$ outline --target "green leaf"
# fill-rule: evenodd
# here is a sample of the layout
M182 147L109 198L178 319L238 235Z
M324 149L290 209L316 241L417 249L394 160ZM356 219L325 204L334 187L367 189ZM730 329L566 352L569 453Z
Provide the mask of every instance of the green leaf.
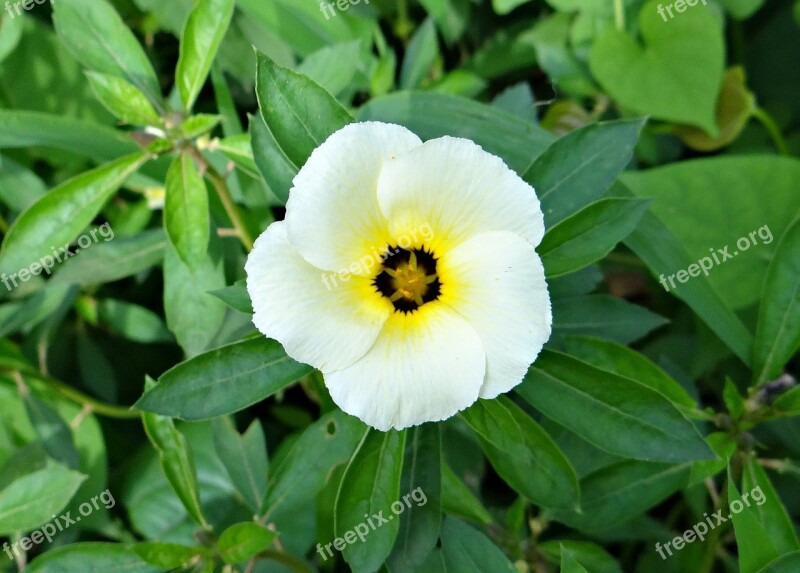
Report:
M720 130L719 137L712 138L701 129L691 126L679 125L674 128L674 133L692 149L708 152L717 150L728 145L737 139L755 110L756 102L754 94L747 89L745 77L745 69L741 66L734 66L725 71L719 98L716 105L716 122Z
M313 150L326 140L331 134L353 121L351 115L327 92L308 78L286 68L279 66L266 56L258 52L258 69L256 81L256 89L261 115L269 130L280 148L293 165L302 166Z
M109 326L116 332L127 339L144 344L149 344L163 342L172 342L173 338L160 317L149 309L123 301L112 299L103 299L97 303L97 315L100 322Z
M87 476L59 465L50 465L45 468L26 475L14 481L0 492L0 535L8 535L18 532L30 531L44 524L52 519L52 515L64 509Z
M712 458L713 454L693 424L662 394L633 380L595 367L565 354L551 351L543 351L516 391L527 401L551 419L569 429L602 450L620 456L649 461L681 462Z
M585 541L559 540L553 540L538 544L538 549L555 563L561 562L564 549L571 554L574 560L592 573L622 573L620 566L613 557L600 546L594 543Z
M33 171L6 156L0 155L0 199L13 211L23 211L44 195L47 191L45 184Z
M795 387L778 397L778 398L773 405L776 410L791 415L800 415L800 387Z
M400 489L406 433L393 430L385 433L370 428L364 435L362 441L348 463L340 485L335 504L335 531L337 538L333 547L343 552L344 558L353 570L364 573L377 571L389 555L398 535L400 520L396 519L406 506L401 499ZM401 510L397 511L394 504L400 504ZM368 535L370 542L364 542Z
M246 286L245 279L240 279L239 281L222 289L216 290L209 293L223 301L228 306L238 311L249 315L253 314L252 304Z
M524 174L554 139L553 135L530 122L521 121L518 117L491 106L458 96L431 92L400 92L370 100L367 104L358 109L357 121L381 121L403 125L425 140L441 137L447 135L471 139L487 151L502 158L511 169Z
M247 560L269 547L277 536L276 532L270 530L260 524L252 522L245 522L232 525L222 533L217 543L217 548L224 561L230 564L236 564Z
M205 353L177 365L162 375L157 385L145 393L134 406L139 409L173 417L194 420L206 419L235 412L262 400L291 384L311 371L311 367L296 362L287 356L280 345L273 340L260 336L227 345Z
M749 364L752 345L752 337L739 318L726 306L721 297L708 281L701 279L678 285L673 294L685 302L736 355L744 364ZM648 211L644 215L637 229L626 238L625 243L635 254L645 262L655 276L663 275L688 266L694 262L687 253L676 238L660 219ZM627 197L632 195L624 185L618 183L613 190L614 195Z
M260 422L256 419L244 434L240 436L229 417L222 417L214 420L214 442L217 453L224 464L227 472L234 486L241 495L248 507L255 514L260 514L266 493L268 460L266 443Z
M754 510L745 506L728 468L728 500L730 512L723 516L726 520L732 518L738 549L740 573L755 573L763 567L780 556L772 538L758 517ZM778 527L773 526L772 533ZM736 511L736 507L740 507L740 511Z
M6 235L0 250L0 272L15 273L37 261L43 265L57 262L54 252L72 241L87 227L109 199L132 173L150 158L145 154L137 153L112 162L80 175L58 186L31 206L16 219Z
M360 40L354 40L326 46L314 52L303 60L297 71L311 79L335 97L349 88L353 89L353 83L358 81L357 74L362 73L368 66L370 62ZM342 66L341 62L348 62L348 66Z
M650 388L662 394L676 405L691 409L696 408L696 402L679 383L667 374L664 370L642 354L624 345L607 340L585 336L571 336L565 338L566 352L587 363L599 368L633 380Z
M406 50L400 73L400 89L410 89L417 88L425 79L439 54L435 25L433 19L429 17L415 30Z
M442 513L442 464L441 439L439 425L435 423L428 423L408 429L408 434L400 490L406 509L400 516L400 526L396 542L386 562L392 573L415 573L437 544L440 532Z
M184 139L193 139L205 134L212 130L223 121L223 117L219 115L207 114L195 114L184 121L180 127L181 134Z
M123 155L135 152L137 147L127 134L88 120L80 120L65 116L38 112L0 109L0 148L24 148L36 146L45 146L67 151L101 162L113 160Z
M561 558L561 573L588 573L586 569L580 564L570 550L562 547Z
M636 113L650 115L656 118L700 127L714 137L718 134L715 118L716 103L722 80L724 65L724 42L720 23L710 10L698 7L667 21L667 15L659 16L659 0L652 0L641 6L638 22L644 45L637 43L627 32L611 28L597 38L592 46L589 62L593 74L610 96L620 104Z
M633 518L662 501L679 489L687 484L690 471L690 464L677 465L630 460L626 460L601 468L584 477L581 482L582 500L580 513L575 512L553 511L552 518L584 531L601 533L609 528Z
M623 239L634 230L648 205L647 201L634 201L616 198L607 198L592 203L550 228L537 250L542 258L548 277L555 277L576 271L604 257Z
M730 378L726 377L725 384L723 391L723 400L729 413L734 420L739 420L742 416L745 410L745 399L739 392L734 382Z
M567 134L550 145L524 173L523 178L534 187L541 203L547 229L598 199L605 193L630 161L645 119L596 123Z
M461 414L477 435L484 452L497 473L515 490L538 505L546 507L577 507L580 495L578 480L573 467L549 435L529 416L505 396L494 400L480 400Z
M267 126L261 114L257 114L250 117L250 138L252 146L252 153L255 165L270 189L283 204L287 201L294 177L298 171L297 165L292 162L278 143L270 130Z
M226 286L220 244L215 236L211 234L208 254L197 263L196 268L192 269L183 262L175 249L168 243L165 249L164 264L164 303L167 325L189 357L195 356L211 346L224 319L225 311L224 304L208 293Z
M366 426L356 418L348 415L337 409L321 418L305 430L294 443L284 458L275 464L269 486L267 500L264 506L268 508L267 516L271 519L278 514L291 515L297 505L308 496L316 495L323 487L326 477L333 467L348 460L364 436Z
M800 550L800 543L792 521L776 490L772 484L763 468L755 457L749 457L745 463L742 479L743 500L751 512L753 512L779 554L784 554Z
M786 554L771 562L758 571L758 573L795 573L800 567L800 552L791 552L793 553Z
M75 447L71 430L58 413L28 391L24 396L25 408L29 419L45 450L51 458L71 469L78 469L79 461L78 453Z
M148 413L142 413L142 419L145 430L152 444L158 453L165 476L190 516L205 529L211 529L205 518L200 504L199 491L195 466L191 451L184 435L176 429L173 420L167 417Z
M167 239L162 229L147 230L133 237L119 238L109 242L99 243L76 258L71 258L62 265L54 275L53 281L59 283L69 283L85 286L113 282L142 272L162 262Z
M25 571L31 573L160 573L165 569L150 565L141 558L135 551L136 546L111 543L76 543L56 548L45 553L36 558Z
M754 382L760 383L777 378L786 364L800 346L800 218L798 218L789 227L781 237L769 266L764 280L753 352L753 362Z
M181 153L172 163L167 174L164 213L164 227L171 242L182 261L191 269L195 269L205 258L210 236L210 219L207 189L193 158L187 153Z
M625 344L635 341L667 323L666 319L640 306L629 303L623 299L608 295L599 294L556 299L552 301L553 305L554 334L563 336L570 335L585 335L606 338Z
M161 99L161 92L157 77L149 60L131 30L123 21L107 0L64 0L53 3L55 28L64 45L85 66L95 71L123 78L140 90L153 103L158 105Z
M132 549L141 559L148 563L161 568L172 569L179 568L191 560L200 551L196 548L190 547L173 543L151 542L145 542L134 545Z
M442 493L442 508L444 512L457 516L473 520L485 525L494 521L491 515L481 502L447 464L443 462L441 483Z
M234 7L234 0L199 0L190 13L183 30L180 43L180 53L176 71L176 81L183 105L185 110L191 110L206 80L215 57L232 18Z
M677 273L689 267L684 265L659 269L677 288L677 293L695 283L708 280L730 309L741 309L760 300L764 278L771 258L777 247L777 241L800 214L800 206L796 201L796 181L800 179L800 159L763 155L737 155L682 161L663 167L624 174L621 180L636 196L653 199L650 210L674 235L691 258L688 263L701 263L704 258L708 276L698 270L691 277L677 278ZM724 331L727 327L715 326L707 321L715 332ZM762 189L761 193L753 194L752 189Z
M441 539L443 561L445 566L445 571L458 572L491 573L516 573L517 570L499 548L482 533L455 518L446 517L444 521Z
M158 126L162 123L158 114L146 96L136 87L124 79L117 76L89 71L85 74L89 80L90 85L97 98L104 107L122 122L134 125L147 126Z

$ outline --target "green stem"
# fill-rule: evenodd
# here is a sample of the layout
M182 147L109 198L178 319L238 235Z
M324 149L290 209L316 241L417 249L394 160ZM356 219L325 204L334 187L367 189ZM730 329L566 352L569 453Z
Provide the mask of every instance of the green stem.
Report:
M231 194L225 178L210 165L198 150L193 147L188 147L189 152L196 161L205 168L206 173L214 188L230 220L247 252L252 250L254 243L254 239L248 230L240 211Z
M270 559L282 563L298 573L312 573L310 569L302 562L289 554L273 550L265 550L258 554L258 558Z
M623 0L614 0L614 4L615 20L616 29L620 31L624 31L625 27L625 20L624 7Z
M39 382L41 386L46 386L56 391L66 398L83 406L88 406L93 412L107 417L121 419L136 419L140 417L140 413L123 406L116 406L99 401L60 381L40 373L28 371L25 371L21 374L25 377Z
M777 125L772 118L766 111L759 107L757 107L752 111L752 116L760 122L770 135L776 148L781 155L789 155L789 149Z

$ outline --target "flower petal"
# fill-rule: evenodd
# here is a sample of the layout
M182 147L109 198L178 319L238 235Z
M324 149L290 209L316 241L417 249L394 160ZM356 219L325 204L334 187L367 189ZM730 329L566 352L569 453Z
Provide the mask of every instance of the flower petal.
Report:
M486 378L480 393L481 398L493 398L519 384L551 333L552 317L550 300L541 261L531 244L521 237L508 232L492 232L479 234L443 255L437 266L442 284L441 301L451 307L469 322L481 338L487 359Z
M363 358L348 368L325 374L325 381L334 401L343 410L379 430L385 431L393 427L399 429L426 422L446 419L476 401L485 373L485 355L475 330L462 318L446 306L433 302L424 305L414 312L407 314L396 312L388 319L375 344Z
M275 222L257 240L245 266L247 277L247 288L253 304L255 326L265 335L279 341L291 357L323 371L347 367L363 356L374 343L384 323L393 310L392 304L376 293L368 278L352 277L345 281L306 262L288 241L285 222Z
M315 150L295 178L288 199L286 217L290 242L307 261L320 268L335 271L353 268L352 273L366 276L371 273L370 262L360 263L361 259L372 254L375 263L379 262L379 253L388 243L388 225L379 208L377 200L377 182L382 166L387 159L421 145L421 139L402 126L377 122L351 123L333 134Z
M429 141L387 162L381 173L378 185L378 198L382 212L390 222L390 231L396 237L429 224L435 234L429 245L436 253L453 248L476 234L491 231L511 231L525 238L534 246L538 245L544 233L543 215L534 189L508 168L501 159L488 153L470 140L450 137L443 137Z

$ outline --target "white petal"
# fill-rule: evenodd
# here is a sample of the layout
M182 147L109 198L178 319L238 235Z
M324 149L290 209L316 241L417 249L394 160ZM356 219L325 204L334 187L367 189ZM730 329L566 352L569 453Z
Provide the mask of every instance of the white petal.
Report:
M347 369L324 374L325 381L335 403L345 411L381 431L385 431L393 427L399 429L429 421L443 420L474 403L477 399L485 372L485 355L476 332L464 319L444 305L433 302L424 305L413 313L405 314L395 312L387 321L375 344L363 358Z
M443 255L437 265L442 286L441 301L450 306L470 323L481 338L487 359L486 378L480 393L481 398L492 398L509 390L520 383L528 368L550 336L552 322L551 305L541 261L531 244L522 238L509 232L493 232L478 235Z
M389 242L388 225L379 208L377 200L377 182L382 165L388 159L422 144L421 140L404 127L376 122L352 123L333 134L315 150L295 178L288 199L286 217L290 241L305 259L319 268L336 271L352 268L350 272L366 276L372 272L372 265L379 263L380 252ZM372 254L373 261L361 261L367 256Z
M378 294L367 278L351 277L345 281L306 262L288 242L285 222L275 222L257 240L246 262L247 288L253 304L255 326L265 335L279 341L291 357L323 371L349 366L363 356L373 344L393 308L388 300Z
M544 234L543 216L535 190L506 166L501 159L488 153L470 140L442 136L386 162L378 183L378 199L382 211L389 221L392 235L399 236L429 224L435 237L427 244L438 254L454 247L478 233L493 231L511 231L523 237L536 247Z

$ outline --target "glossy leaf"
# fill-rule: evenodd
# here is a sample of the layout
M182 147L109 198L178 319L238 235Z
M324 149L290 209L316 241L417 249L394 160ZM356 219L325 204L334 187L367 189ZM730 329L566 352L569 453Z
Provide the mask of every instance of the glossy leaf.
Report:
M224 531L217 542L217 548L225 562L232 564L243 562L269 547L277 536L276 532L270 530L260 524L251 522L235 524Z
M350 114L327 92L308 78L286 68L279 66L263 54L257 54L258 62L257 84L256 88L261 116L284 154L296 166L302 166L310 154L317 147L331 134L352 121Z
M195 5L188 17L181 37L179 58L176 71L176 82L184 109L191 110L200 91L205 83L215 57L232 18L234 7L234 0L200 0Z
M197 356L174 367L162 375L156 385L145 393L136 404L136 408L168 416L193 420L206 419L235 412L264 399L294 382L311 371L310 367L296 362L287 356L280 345L274 341L260 336L224 346Z
M159 116L146 96L136 87L124 79L114 75L91 72L87 72L87 77L94 93L104 107L122 122L134 125L149 126L157 126L161 124Z
M204 260L208 246L210 231L210 219L207 189L193 158L183 152L173 162L167 174L166 183L166 195L164 211L164 225L168 236L180 258L189 268L194 269Z
M0 268L4 272L15 273L46 256L54 258L53 252L74 240L91 222L108 200L132 173L149 158L145 154L137 153L104 165L65 182L40 199L17 218L5 237L0 252Z

